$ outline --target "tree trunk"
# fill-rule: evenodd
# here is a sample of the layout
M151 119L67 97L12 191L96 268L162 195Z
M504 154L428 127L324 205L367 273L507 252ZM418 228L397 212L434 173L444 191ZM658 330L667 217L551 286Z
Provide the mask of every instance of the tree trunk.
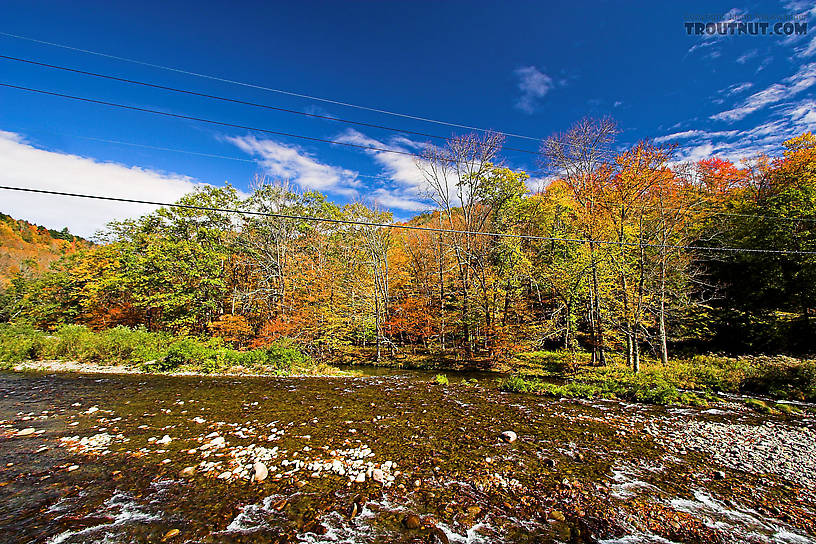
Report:
M597 363L603 366L606 362L604 347L604 341L603 328L600 307L599 294L598 269L595 253L595 245L592 241L590 245L592 272L592 277L594 296L594 306L593 310L595 315L594 324L597 332L593 335L595 339L596 345L593 351L597 350Z

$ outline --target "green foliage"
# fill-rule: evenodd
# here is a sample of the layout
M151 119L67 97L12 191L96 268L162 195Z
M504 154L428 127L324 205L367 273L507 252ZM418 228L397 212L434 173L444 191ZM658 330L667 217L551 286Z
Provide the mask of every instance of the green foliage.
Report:
M444 374L437 374L434 378L434 382L435 384L444 386L449 385L449 381L448 377Z
M802 410L795 406L790 404L784 403L776 403L774 406L775 409L780 412L787 415L792 415L801 414Z
M6 323L0 323L0 365L6 367L26 361L47 358L53 349L53 339L44 333L35 329L29 325L25 325Z
M754 359L754 363L748 372L742 389L747 392L759 394L765 394L777 398L799 400L811 402L816 401L816 360L800 360L784 357L759 357Z
M177 370L185 370L209 373L226 371L235 366L255 371L266 371L284 375L298 369L313 366L313 360L286 342L277 342L266 348L241 351L225 347L221 340L215 339L204 341L191 337L183 337L172 343L164 357L144 366L147 370L163 372Z
M748 399L745 403L747 407L748 407L755 411L766 414L771 414L776 413L776 410L765 402L761 400L755 399Z
M507 391L546 394L550 396L571 398L575 397L588 398L611 396L632 401L660 404L680 404L704 406L719 393L753 393L777 398L807 401L816 400L816 361L795 359L781 356L773 357L758 356L734 358L711 355L699 355L683 360L672 360L666 365L649 362L644 364L640 372L636 374L622 364L611 363L603 367L565 367L573 369L557 373L554 362L563 361L563 357L553 357L563 352L537 352L533 354L521 354L520 361L536 361L536 365L526 367L532 374L553 375L572 380L564 385L554 385L535 380L512 376L502 381L501 388Z
M537 394L557 398L614 398L652 404L683 404L705 406L707 402L693 393L680 391L660 376L647 374L635 374L621 368L611 371L595 373L591 380L586 377L561 384L549 383L536 378L526 379L520 376L511 376L499 381L499 388L504 391Z
M289 341L280 340L265 348L242 351L228 348L221 339L202 340L195 337L173 337L167 334L149 332L143 328L131 329L121 326L97 333L81 325L64 325L49 335L28 325L0 324L0 363L7 366L30 360L57 359L91 363L135 365L144 371L155 372L183 371L209 373L225 371L237 367L260 373L269 372L284 375L299 371L308 372L318 367L312 359L300 351ZM332 370L324 365L322 371Z
M588 362L588 353L565 350L552 351L540 350L542 351L527 352L517 354L513 363L514 370L528 375L565 375L574 371L578 364Z

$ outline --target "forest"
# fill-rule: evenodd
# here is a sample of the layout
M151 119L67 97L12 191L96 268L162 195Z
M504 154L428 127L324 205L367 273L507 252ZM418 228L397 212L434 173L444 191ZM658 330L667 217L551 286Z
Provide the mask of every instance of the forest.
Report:
M400 361L423 356L448 363L508 361L518 353L545 350L585 353L591 363L602 364L613 358L637 372L643 358L665 362L671 357L699 353L808 355L816 343L816 138L809 132L785 142L780 157L757 156L738 164L716 157L681 163L674 148L646 140L624 148L616 139L619 130L610 119L586 119L543 142L540 168L550 173L539 190L530 191L529 174L502 166L502 137L489 133L453 137L440 147L429 145L417 163L432 210L389 228L377 226L394 221L391 214L368 201L337 205L321 193L301 191L284 181L257 177L248 196L231 187L206 187L144 217L110 223L94 244L84 243L60 256L45 272L29 266L16 270L0 295L0 320L51 330L70 323L101 331L123 326L184 337L217 338L237 350L259 349L285 340L315 358L350 357L370 361Z

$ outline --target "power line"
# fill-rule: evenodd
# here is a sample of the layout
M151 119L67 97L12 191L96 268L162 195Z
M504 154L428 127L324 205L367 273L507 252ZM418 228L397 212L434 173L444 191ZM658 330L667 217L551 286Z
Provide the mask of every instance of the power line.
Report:
M525 139L535 141L540 141L542 139L513 133L470 126L463 124L448 122L435 119L381 109L330 99L312 96L311 95L253 84L167 66L137 60L71 46L4 32L0 32L0 35L12 38L69 50L158 69L230 84L316 101L388 115L451 127L477 131L486 133L493 132L505 136Z
M0 59L4 59L63 71L146 87L226 102L244 105L314 118L384 130L421 136L434 139L447 140L448 138L443 136L382 125L339 118L331 116L311 113L238 99L209 94L191 90L178 88L94 72L5 55L0 54ZM542 156L542 152L525 149L502 146L506 150Z
M217 159L237 161L246 163L257 164L258 160L224 155L207 153L190 150L173 148L109 139L57 132L48 130L47 132L64 136L112 144L166 152L170 152ZM655 209L678 212L686 215L698 213L708 216L724 216L796 222L816 222L816 218L773 216L699 209L690 209L652 205L635 205L629 209ZM393 176L381 175L368 175L355 172L353 177L359 177L380 180L392 180Z
M31 92L147 113L266 133L276 135L357 148L365 150L407 155L422 159L422 155L406 151L358 144L283 132L173 113L110 102L10 84L0 82L0 86ZM151 87L216 99L311 116L337 120L332 118L227 98L130 80L113 76L108 76L21 59L0 54L0 58L20 61L85 74ZM713 215L776 220L794 222L816 222L816 218L787 217L729 212L708 212ZM203 153L108 140L107 142L166 151L178 152L207 157L252 162L252 160ZM659 209L692 213L680 208L653 206L638 206L642 209ZM367 177L377 179L390 179L386 177L357 174L358 177ZM396 131L402 131L398 129L360 123L366 125ZM541 154L528 150L504 148L527 153ZM616 166L611 162L599 161L599 165ZM443 137L413 132L436 138ZM357 123L353 121L338 120L349 123ZM453 159L441 159L453 162L457 162ZM674 175L681 175L675 171Z
M210 124L259 132L280 136L295 138L318 142L347 146L371 151L375 151L405 155L423 159L422 155L412 152L345 142L278 131L219 121L192 116L167 112L145 108L72 95L0 82L0 86L24 91L53 96L102 105L163 116L206 123ZM453 159L440 159L450 162L458 162Z
M304 216L289 214L223 208L176 203L169 203L109 196L84 194L20 187L0 186L0 190L6 190L57 196L61 196L164 207L188 209L202 211L271 217L283 219L341 224L381 228L392 228L448 234L468 235L557 242L578 243L589 243L627 247L644 247L737 253L747 253L816 255L816 251L785 250L684 245L627 242L578 238L547 237L547 236L456 230L391 223L370 222L355 220Z

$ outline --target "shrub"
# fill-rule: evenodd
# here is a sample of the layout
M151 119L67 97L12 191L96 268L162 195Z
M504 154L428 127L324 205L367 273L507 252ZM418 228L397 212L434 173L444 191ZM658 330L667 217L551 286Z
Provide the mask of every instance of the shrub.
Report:
M816 361L810 360L800 360L784 357L757 357L745 380L742 389L747 392L758 394L766 394L778 398L808 401L816 401Z
M104 362L129 363L137 364L162 358L172 340L170 336L163 333L152 333L141 327L133 329L123 326L116 327L96 334L94 346L94 354L96 359Z
M290 339L280 339L266 348L266 359L265 364L269 364L278 370L288 371L300 367L312 366L314 363L310 357L299 350ZM261 350L252 350L255 351L263 351Z
M513 375L506 378L498 380L498 386L500 390L508 392L523 393L531 393L531 386L534 381L538 383L538 380L527 380L517 375Z
M536 374L562 376L573 372L579 364L588 362L586 354L581 352L572 352L564 350L557 351L539 351L520 353L516 355L516 367L517 371L530 375Z
M446 386L449 385L449 380L445 374L437 374L434 379L434 383L438 385Z
M95 351L96 336L91 330L82 325L62 325L53 333L57 340L54 352L55 358L79 361L85 361L100 360Z
M52 356L54 339L29 325L2 323L0 327L0 365L9 366L29 360L36 360Z

